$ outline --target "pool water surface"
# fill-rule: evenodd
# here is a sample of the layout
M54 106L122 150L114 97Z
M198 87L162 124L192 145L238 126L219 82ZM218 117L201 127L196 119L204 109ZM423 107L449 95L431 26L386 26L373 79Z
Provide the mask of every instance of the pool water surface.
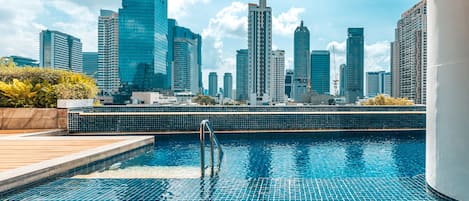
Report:
M406 132L291 134L227 134L218 136L223 148L224 154L220 170L216 176L200 179L200 145L197 135L157 136L154 150L133 158L115 164L107 169L86 175L78 175L72 178L64 178L11 195L4 199L11 200L78 200L86 199L93 200L437 200L426 192L424 175L425 169L425 132ZM208 164L208 143L206 143L206 164Z

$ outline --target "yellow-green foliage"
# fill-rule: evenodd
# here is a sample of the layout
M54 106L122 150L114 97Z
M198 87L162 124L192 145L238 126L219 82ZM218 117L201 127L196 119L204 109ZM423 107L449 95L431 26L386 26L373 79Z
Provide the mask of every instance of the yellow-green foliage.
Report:
M4 59L0 59L0 107L27 107L50 108L56 107L57 99L92 99L97 95L98 89L94 80L91 78L83 74L47 68L34 68L30 67L20 68L15 67L13 62Z
M379 95L374 98L370 99L369 99L361 104L363 105L368 106L374 106L372 105L380 106L384 105L395 106L407 106L414 105L414 103L406 98L397 98L387 97L383 95Z

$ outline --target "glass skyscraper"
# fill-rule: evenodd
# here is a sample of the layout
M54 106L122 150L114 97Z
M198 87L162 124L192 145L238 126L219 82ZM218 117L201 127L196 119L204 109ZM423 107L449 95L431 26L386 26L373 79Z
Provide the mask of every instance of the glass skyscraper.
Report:
M214 97L216 97L218 93L218 77L216 72L210 72L209 75L209 96Z
M168 32L168 21L167 17L168 9L167 0L122 0L122 9L119 9L119 70L120 80L122 84L127 86L133 91L160 91L169 90L167 73L168 67L167 59L168 49L168 42L167 38Z
M309 91L310 85L311 74L310 57L310 33L307 27L303 25L303 20L300 26L296 28L294 35L294 70L293 93L293 99L297 102L302 102L303 96Z
M391 91L391 73L389 72L382 71L378 72L368 72L367 75L367 97L372 98L380 94L383 94L390 95Z
M96 52L83 52L83 73L84 73L89 76L95 78L97 77L98 63L98 53Z
M285 94L289 97L287 98L292 98L292 91L294 75L294 71L292 70L288 70L286 71L285 82Z
M201 92L200 80L203 79L200 77L201 73L201 53L202 39L200 35L193 33L190 29L178 26L174 26L172 30L169 30L172 39L173 39L169 53L173 57L169 59L173 60L172 61L172 70L168 72L170 72L172 76L172 90L176 92L190 92L195 95Z
M311 91L314 91L319 94L330 94L330 52L327 50L314 50L311 54Z
M248 59L248 50L246 49L242 49L237 51L236 60L236 100L239 101L247 101L248 99L248 64L249 66Z
M233 84L232 74L230 73L225 73L224 76L224 88L223 86L224 97L227 98L232 99L233 97L233 91L232 82Z
M355 103L359 99L363 98L364 94L364 28L348 28L347 48L347 52L346 57L347 63L346 67L345 92L346 101L349 103Z
M81 40L77 38L67 34L61 32L48 30L45 30L40 33L40 67L49 67L58 69L69 70L75 72L83 72L82 65L82 45Z
M339 79L340 85L340 96L345 96L345 91L346 75L346 64L342 64L341 66L340 64L340 81Z

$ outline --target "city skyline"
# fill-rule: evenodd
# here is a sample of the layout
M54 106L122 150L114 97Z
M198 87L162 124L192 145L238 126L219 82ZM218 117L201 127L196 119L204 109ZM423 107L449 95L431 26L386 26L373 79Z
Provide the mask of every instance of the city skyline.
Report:
M347 27L365 27L366 42L365 71L389 70L389 42L393 41L395 24L403 12L419 1L390 1L376 3L370 0L362 0L358 3L341 0L324 1L318 0L312 3L305 4L301 1L294 0L287 2L267 1L273 9L273 49L284 49L286 53L286 69L292 69L293 55L293 31L302 19L311 30L311 49L328 49L328 44L336 44L337 62L338 67L345 59L345 49L346 31ZM9 17L1 17L0 21L7 27L15 27L15 30L8 31L0 41L3 48L0 52L1 56L18 55L38 59L38 39L37 34L44 29L51 29L65 32L81 39L83 43L83 51L97 52L97 24L100 8L116 11L122 7L121 2L116 0L88 1L65 0L61 1L40 1L22 2L10 0L0 0L3 6L0 10L10 13ZM169 1L169 17L177 19L181 25L189 28L197 33L201 33L204 41L203 58L203 68L204 88L208 87L207 77L209 71L216 71L220 74L227 72L235 73L236 50L246 48L247 4L254 1L250 1L178 0ZM204 8L204 15L195 12ZM331 74L336 73L331 69Z

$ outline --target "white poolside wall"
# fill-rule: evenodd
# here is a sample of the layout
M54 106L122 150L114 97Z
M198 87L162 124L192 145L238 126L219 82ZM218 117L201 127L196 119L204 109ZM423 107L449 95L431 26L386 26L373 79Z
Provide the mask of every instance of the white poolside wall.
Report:
M458 200L469 200L469 89L469 0L428 0L428 77L427 128L427 139L426 178L427 182L432 188L445 195Z

